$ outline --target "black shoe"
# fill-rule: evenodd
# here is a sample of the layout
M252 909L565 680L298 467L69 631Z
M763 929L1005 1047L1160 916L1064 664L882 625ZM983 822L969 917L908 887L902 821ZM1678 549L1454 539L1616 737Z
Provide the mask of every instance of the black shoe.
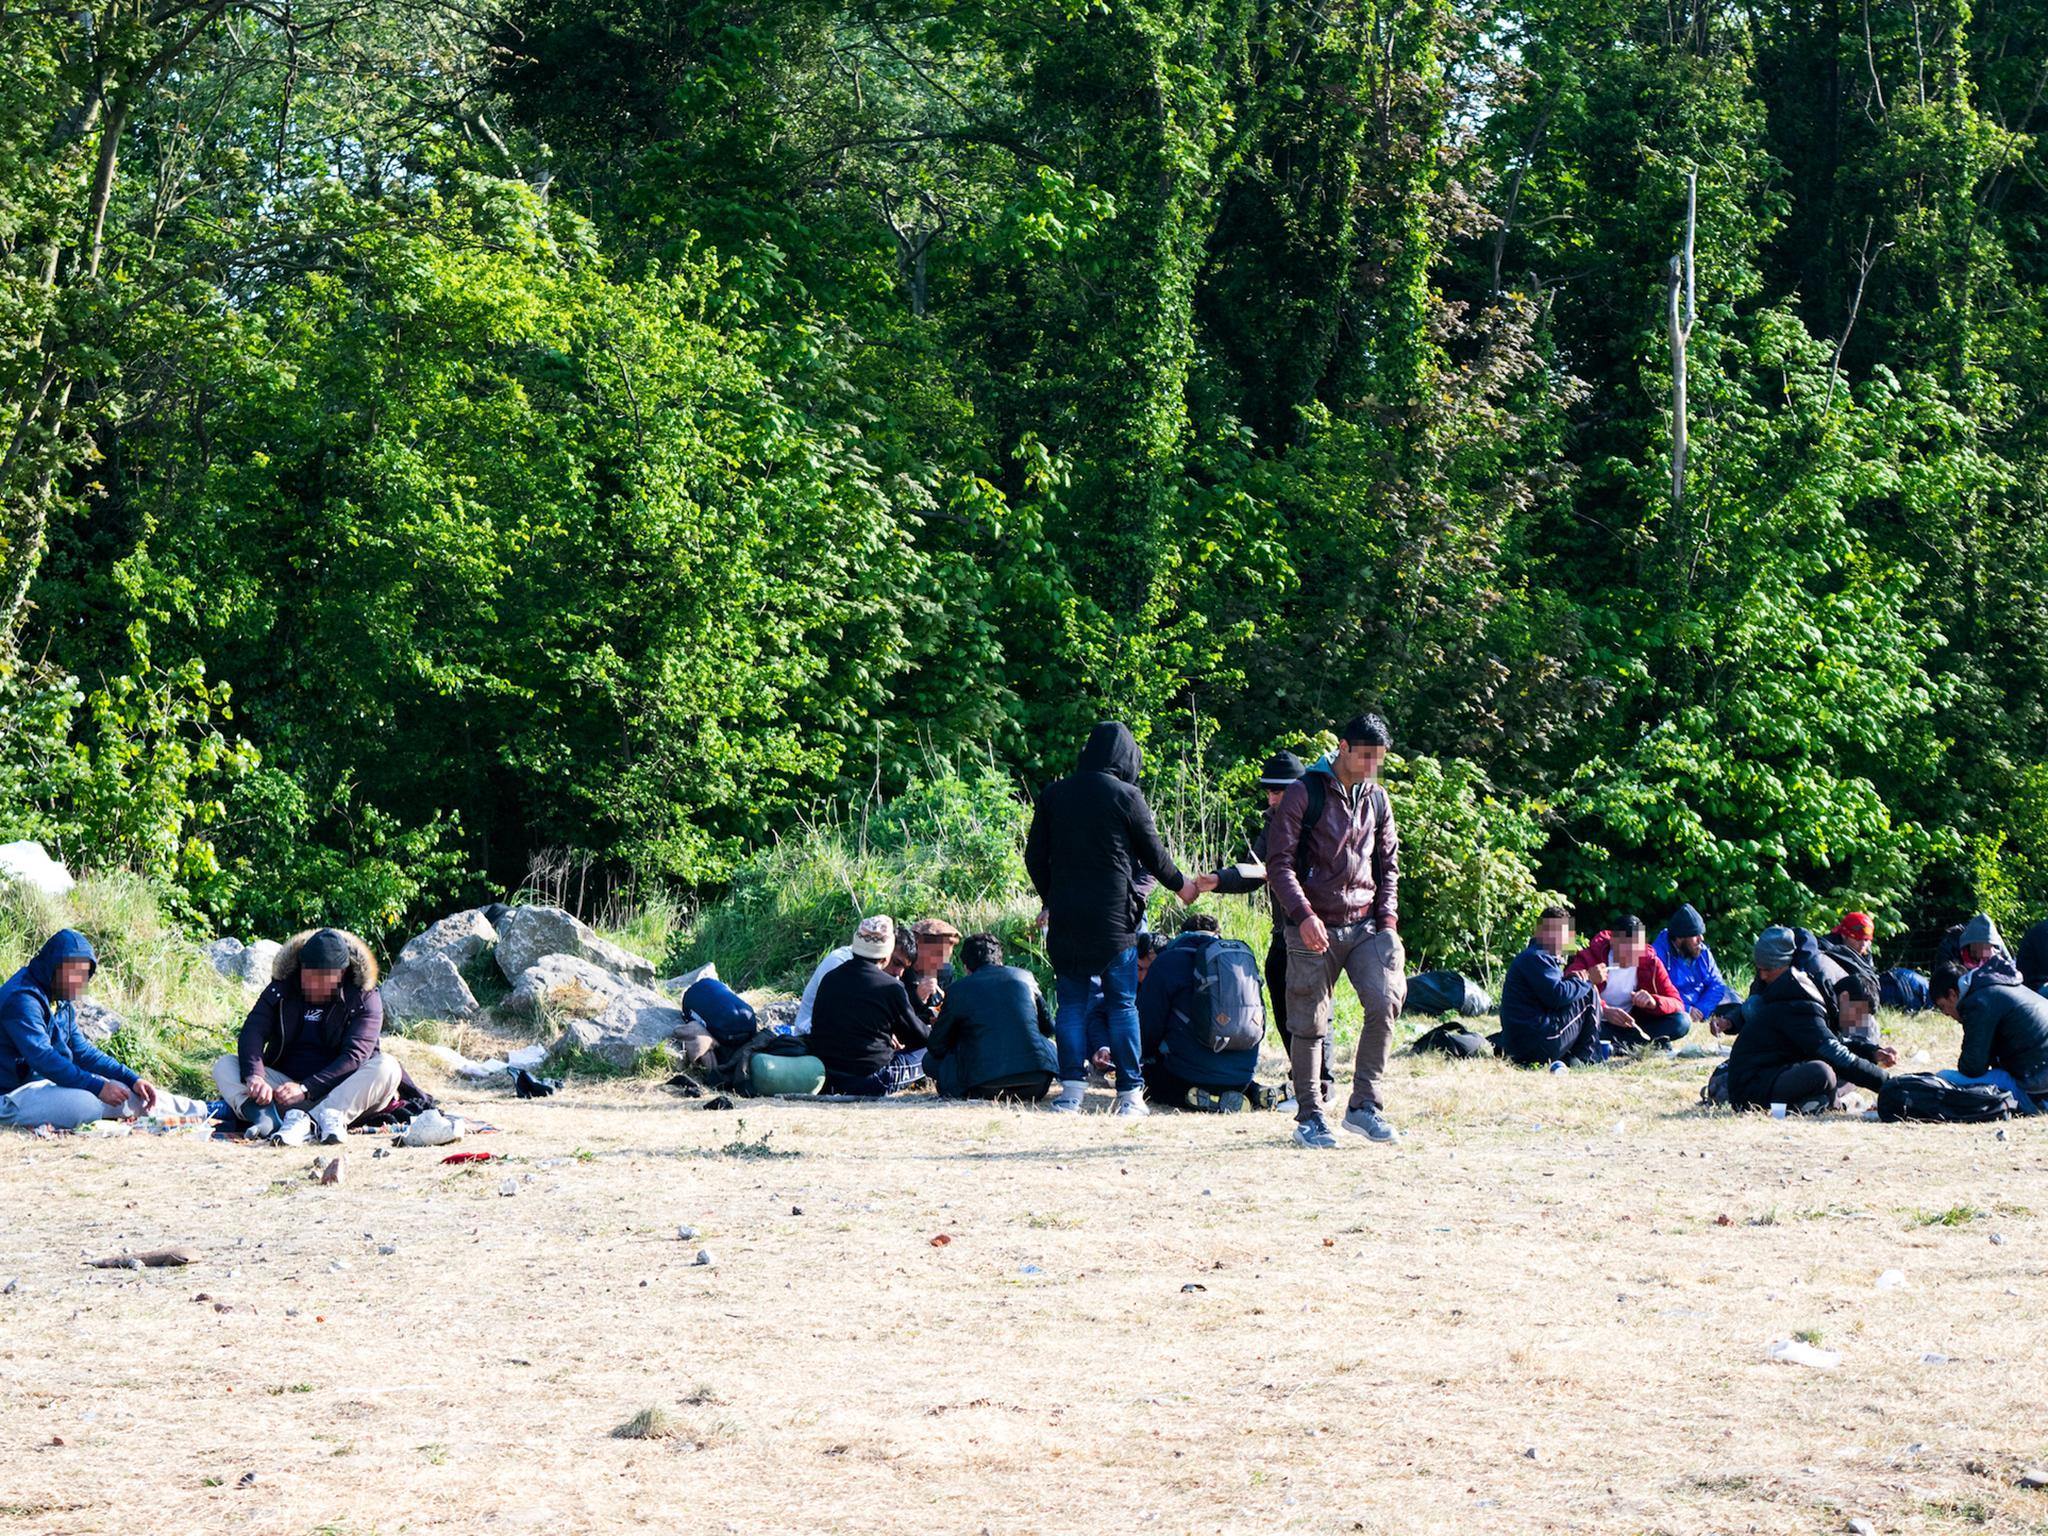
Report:
M535 1078L528 1070L521 1068L514 1072L514 1084L517 1097L523 1099L542 1098L553 1095L560 1087L559 1081Z
M724 1094L720 1094L705 1101L700 1107L704 1110L710 1111L721 1110L731 1110L735 1107L732 1099Z
M687 1074L677 1074L669 1079L665 1086L675 1091L685 1098L702 1098L704 1090L701 1085Z

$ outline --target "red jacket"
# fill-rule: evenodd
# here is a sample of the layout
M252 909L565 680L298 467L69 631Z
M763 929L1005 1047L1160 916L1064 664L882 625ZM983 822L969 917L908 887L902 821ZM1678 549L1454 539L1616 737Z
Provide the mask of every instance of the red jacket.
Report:
M1642 1021L1675 1014L1682 1010L1683 1004L1665 966L1652 947L1646 946L1636 966L1636 989L1650 994L1654 1003L1651 1008L1630 1010ZM1606 964L1611 951L1611 932L1603 931L1594 936L1587 946L1573 956L1565 968L1566 975L1585 974L1596 964Z

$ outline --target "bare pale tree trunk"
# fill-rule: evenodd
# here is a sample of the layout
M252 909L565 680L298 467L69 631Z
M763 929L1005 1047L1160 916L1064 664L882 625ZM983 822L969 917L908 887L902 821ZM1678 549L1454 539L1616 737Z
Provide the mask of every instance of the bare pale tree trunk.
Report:
M1682 249L1670 259L1667 301L1669 336L1672 360L1672 399L1673 403L1671 500L1674 511L1683 510L1688 442L1687 407L1687 349L1696 319L1694 263L1697 171L1691 171L1687 178L1687 205Z

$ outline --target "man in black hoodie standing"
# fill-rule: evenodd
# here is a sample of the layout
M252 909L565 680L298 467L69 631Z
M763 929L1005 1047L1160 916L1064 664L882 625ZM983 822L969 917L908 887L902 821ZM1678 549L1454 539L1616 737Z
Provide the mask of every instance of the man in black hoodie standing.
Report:
M1093 978L1099 978L1108 1013L1111 1052L1117 1069L1117 1115L1145 1115L1137 1007L1137 932L1145 910L1137 882L1147 873L1191 904L1199 891L1168 855L1138 781L1143 758L1133 736L1122 722L1104 721L1094 727L1073 774L1048 786L1037 802L1025 849L1026 868L1048 915L1047 952L1056 973L1056 1029L1061 1091L1050 1107L1067 1113L1080 1110L1086 1087L1087 1021Z

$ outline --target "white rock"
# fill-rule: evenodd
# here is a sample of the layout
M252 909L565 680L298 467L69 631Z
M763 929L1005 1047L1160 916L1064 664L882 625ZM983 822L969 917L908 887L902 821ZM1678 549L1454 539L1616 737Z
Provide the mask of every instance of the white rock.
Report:
M1885 1291L1904 1288L1907 1283L1904 1273L1897 1269L1887 1269L1878 1276L1875 1282L1875 1289Z
M218 973L230 979L241 980L244 964L242 957L245 947L240 939L224 937L213 940L204 946L202 952L207 960Z
M466 1020L482 1012L479 1004L447 952L424 952L418 959L403 961L382 981L380 989L387 1018Z
M76 882L64 865L53 858L40 843L26 840L0 845L0 878L27 886L43 895L54 898L63 897L73 889Z
M456 969L464 966L497 942L498 933L481 909L470 909L444 917L410 940L399 953L396 967L400 969L419 963L434 955L444 956Z
M515 983L533 966L547 956L564 955L586 960L613 975L642 986L649 986L655 977L652 963L601 938L585 924L558 907L530 906L511 909L497 926L497 962L506 979Z
M540 1045L532 1045L509 1052L504 1064L510 1072L522 1069L530 1070L541 1065L546 1060L547 1048Z
M1819 1369L1834 1369L1840 1365L1842 1358L1841 1352L1819 1348L1798 1340L1781 1340L1773 1343L1767 1352L1768 1358L1777 1362Z
M698 968L664 980L659 984L661 990L679 998L697 981L705 979L718 979L716 963L707 963Z

